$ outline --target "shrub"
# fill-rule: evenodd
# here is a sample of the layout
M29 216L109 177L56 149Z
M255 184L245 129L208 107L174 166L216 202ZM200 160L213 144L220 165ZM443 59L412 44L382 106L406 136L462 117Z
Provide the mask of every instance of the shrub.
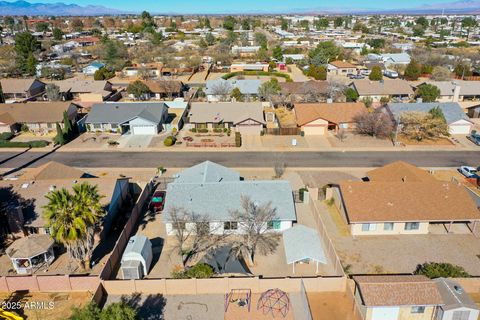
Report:
M200 263L198 264L197 264L192 267L185 270L173 271L172 273L172 277L176 279L180 279L195 278L199 279L206 278L210 278L214 275L213 268L209 265L204 263Z
M204 128L200 129L198 129L197 132L202 133L208 133L208 129Z
M27 132L29 131L29 127L25 124L22 124L21 127L21 131L23 132Z
M239 132L235 132L235 141L236 147L241 147L242 143L242 141L241 134Z
M462 266L455 265L448 263L444 263L431 262L416 266L418 267L414 272L414 274L421 275L425 276L432 279L442 277L446 278L450 277L454 278L463 277L471 277Z
M49 142L44 140L40 140L27 142L13 142L4 140L0 140L0 148L40 148L45 147L49 145Z
M212 130L216 133L220 133L223 132L223 129L221 128L215 128Z
M191 128L189 131L193 133L196 133L197 131L197 129L195 128Z
M119 145L119 142L114 140L110 140L107 142L109 146L115 146Z
M223 128L223 132L226 133L230 130L227 128Z
M164 141L164 145L166 146L170 146L174 145L176 141L175 137L171 136L167 137Z
M0 133L0 140L10 140L13 136L14 135L10 132L3 132L5 133Z

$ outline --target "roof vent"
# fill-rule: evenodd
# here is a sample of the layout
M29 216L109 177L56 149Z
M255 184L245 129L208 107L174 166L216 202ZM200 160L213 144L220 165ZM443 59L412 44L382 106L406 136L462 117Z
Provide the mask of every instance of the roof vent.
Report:
M460 286L458 285L454 285L454 287L453 287L455 291L455 292L460 294L464 293L464 289Z
M29 185L29 183L23 183L21 186L22 189L27 189Z

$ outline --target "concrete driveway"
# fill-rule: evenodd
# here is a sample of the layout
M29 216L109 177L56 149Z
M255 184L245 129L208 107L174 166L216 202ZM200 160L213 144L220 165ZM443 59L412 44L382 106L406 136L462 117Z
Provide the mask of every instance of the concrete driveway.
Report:
M145 148L149 146L150 142L154 136L155 135L135 135L131 134L129 135L125 135L123 136L118 140L119 144L118 148Z

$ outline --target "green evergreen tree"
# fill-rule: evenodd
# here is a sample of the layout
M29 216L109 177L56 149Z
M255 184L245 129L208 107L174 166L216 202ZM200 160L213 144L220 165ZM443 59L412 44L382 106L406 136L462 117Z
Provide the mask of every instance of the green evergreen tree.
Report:
M64 134L61 127L59 123L56 123L56 135L54 139L54 143L57 145L61 145L65 144Z
M380 66L373 66L371 72L369 76L369 80L374 81L379 81L383 79L383 75Z
M71 139L73 135L73 126L71 121L68 117L68 115L66 111L64 111L63 114L64 133L64 136L67 141L71 140Z
M5 103L5 98L3 92L3 90L0 82L0 103Z

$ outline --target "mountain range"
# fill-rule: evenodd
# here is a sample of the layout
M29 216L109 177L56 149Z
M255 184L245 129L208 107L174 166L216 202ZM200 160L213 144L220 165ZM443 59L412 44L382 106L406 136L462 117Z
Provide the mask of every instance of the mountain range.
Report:
M112 15L121 14L126 12L102 6L82 6L74 4L56 3L30 3L26 1L21 0L13 2L0 1L0 15L8 15L21 16L25 15L30 16L38 15L59 16L82 16L105 15Z
M290 9L285 12L276 10L271 11L265 10L248 10L241 12L234 12L226 9L223 13L230 14L240 13L249 14L320 14L410 14L414 15L427 14L480 14L480 0L460 0L449 3L433 4L424 4L417 7L394 9L388 9L374 8L370 9L360 8L329 8L323 7L301 8L294 8ZM93 6L95 5L82 6L75 4L66 4L61 2L55 3L32 3L22 0L12 2L4 1L0 1L0 15L33 16L37 15L58 16L87 16L128 14L132 12L110 8L103 6ZM151 9L152 13L159 14L183 14L170 9L170 12L161 12ZM196 14L207 14L210 12L199 12ZM223 12L215 12L220 14Z

